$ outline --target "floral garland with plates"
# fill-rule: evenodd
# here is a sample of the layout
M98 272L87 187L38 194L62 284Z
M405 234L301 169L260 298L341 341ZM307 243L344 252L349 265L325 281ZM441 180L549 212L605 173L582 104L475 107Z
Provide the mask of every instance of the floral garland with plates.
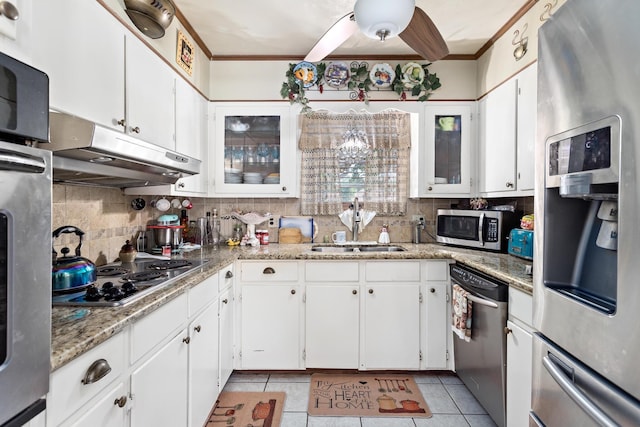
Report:
M350 91L349 96L351 100L361 101L368 105L371 91L392 91L399 95L400 100L407 100L407 92L418 101L423 102L428 100L433 91L441 87L440 80L436 74L429 72L428 68L431 64L419 64L415 62L409 62L403 65L398 64L393 68L387 63L377 63L370 67L367 62L352 62L348 65L342 62L321 63L315 64L305 61L295 64L289 64L289 68L285 74L286 80L282 85L280 92L282 99L289 99L291 104L298 103L302 105L303 112L311 110L306 92L314 87L322 94L326 85L336 90L345 89Z

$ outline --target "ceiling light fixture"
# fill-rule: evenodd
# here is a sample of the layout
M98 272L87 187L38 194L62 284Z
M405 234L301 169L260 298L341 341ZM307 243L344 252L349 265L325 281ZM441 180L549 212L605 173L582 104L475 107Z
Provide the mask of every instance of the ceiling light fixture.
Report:
M361 31L368 37L382 41L388 38L394 37L401 33L407 27L413 16L415 8L415 0L357 0L354 7L354 13L356 22Z

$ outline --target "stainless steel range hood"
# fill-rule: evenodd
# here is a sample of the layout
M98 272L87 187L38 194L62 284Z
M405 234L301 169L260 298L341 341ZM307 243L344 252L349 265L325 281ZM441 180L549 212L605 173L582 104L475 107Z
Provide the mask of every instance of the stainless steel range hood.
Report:
M54 182L94 186L118 187L122 188L172 184L180 178L200 173L201 161L190 157L138 139L117 131L65 113L50 112L50 144L40 144L40 148L53 150Z

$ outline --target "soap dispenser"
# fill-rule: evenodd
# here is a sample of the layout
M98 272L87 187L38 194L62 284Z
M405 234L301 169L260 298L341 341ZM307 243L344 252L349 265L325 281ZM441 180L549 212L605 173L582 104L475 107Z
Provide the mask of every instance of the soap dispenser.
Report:
M378 243L383 244L389 244L390 242L390 238L388 232L388 226L387 224L383 224L378 240Z

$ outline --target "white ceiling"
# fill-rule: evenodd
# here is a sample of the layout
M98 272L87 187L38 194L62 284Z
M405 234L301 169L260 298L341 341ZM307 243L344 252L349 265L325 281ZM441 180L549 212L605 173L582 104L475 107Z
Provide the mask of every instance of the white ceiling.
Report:
M304 57L325 31L342 16L353 10L354 0L235 0L229 1L173 0L176 5L214 56L279 56ZM451 54L475 54L529 0L416 0L416 5L424 10L439 29L448 45ZM415 53L398 38L390 39L383 43L368 38L358 32L332 54L339 55L411 55Z

